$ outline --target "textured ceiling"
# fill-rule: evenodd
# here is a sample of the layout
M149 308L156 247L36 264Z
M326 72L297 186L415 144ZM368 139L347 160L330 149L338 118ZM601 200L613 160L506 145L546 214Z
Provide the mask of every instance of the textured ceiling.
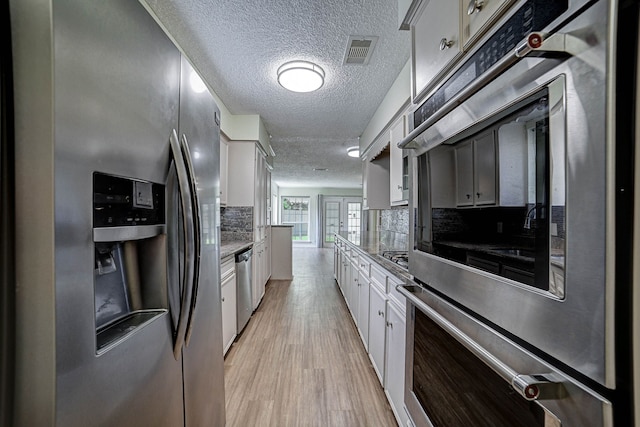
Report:
M272 177L279 186L359 188L361 184L361 165L358 159L346 157L346 148L355 145L375 111L409 57L410 41L409 32L397 30L397 0L179 0L145 0L233 114L259 114L272 138L271 142L276 155ZM282 63L298 59L315 62L326 71L325 86L313 93L295 93L287 91L276 82L276 70ZM351 35L378 36L379 40L368 65L343 65L347 42ZM314 172L312 168L329 168L328 172Z

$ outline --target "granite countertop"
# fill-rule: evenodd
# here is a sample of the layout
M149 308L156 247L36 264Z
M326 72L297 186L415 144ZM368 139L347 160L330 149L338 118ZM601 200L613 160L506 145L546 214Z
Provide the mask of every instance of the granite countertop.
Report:
M252 246L254 242L248 241L222 241L220 247L220 258L223 259L236 254Z
M359 240L351 239L346 232L336 233L341 238L370 256L372 260L399 278L405 280L413 280L413 276L406 269L382 256L383 253L389 251L399 251L406 252L407 248L403 245L397 245L392 242L385 242L380 240L377 233L362 234Z

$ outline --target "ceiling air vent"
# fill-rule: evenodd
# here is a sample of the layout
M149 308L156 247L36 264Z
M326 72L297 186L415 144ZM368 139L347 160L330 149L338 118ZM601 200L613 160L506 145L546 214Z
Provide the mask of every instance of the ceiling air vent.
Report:
M344 65L367 65L378 39L378 36L350 36L347 45L344 61Z

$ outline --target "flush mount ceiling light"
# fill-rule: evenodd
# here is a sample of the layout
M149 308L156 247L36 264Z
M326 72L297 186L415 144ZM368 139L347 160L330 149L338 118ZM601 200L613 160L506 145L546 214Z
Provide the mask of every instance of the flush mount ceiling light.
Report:
M360 156L359 147L357 146L352 146L347 149L347 152L348 156L357 158L358 157Z
M292 61L286 63L279 67L277 71L278 81L280 85L289 90L295 92L309 92L317 90L323 85L325 74L323 69L316 64L306 61Z

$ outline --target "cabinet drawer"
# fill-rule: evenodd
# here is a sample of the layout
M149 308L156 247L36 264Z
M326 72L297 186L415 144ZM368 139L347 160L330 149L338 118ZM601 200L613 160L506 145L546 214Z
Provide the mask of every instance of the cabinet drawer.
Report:
M375 265L371 265L371 272L370 270L371 282L372 284L376 285L381 292L386 293L387 291L387 274L385 270L380 269Z
M370 277L370 272L371 264L369 260L365 257L361 255L360 254L358 264L358 268L362 271L365 277Z
M394 277L388 277L388 295L390 300L396 303L399 309L400 308L402 313L405 313L406 309L406 299L404 295L397 291L396 286L405 283L402 281Z
M235 256L231 256L227 257L221 261L221 276L222 280L223 280L232 274L235 273Z

